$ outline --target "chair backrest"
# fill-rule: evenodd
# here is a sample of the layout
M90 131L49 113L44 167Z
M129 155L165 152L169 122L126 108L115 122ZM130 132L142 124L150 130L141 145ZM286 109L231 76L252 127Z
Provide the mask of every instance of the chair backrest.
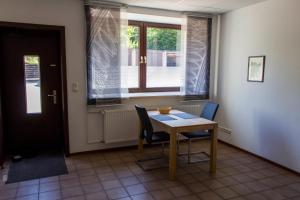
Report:
M147 142L150 143L152 142L153 128L153 127L147 112L145 108L145 107L139 105L135 105L136 110L139 118L140 120L141 127L140 138L142 139L146 139Z
M218 109L219 108L219 104L211 102L207 102L204 107L200 116L200 117L210 120L214 120L215 117Z

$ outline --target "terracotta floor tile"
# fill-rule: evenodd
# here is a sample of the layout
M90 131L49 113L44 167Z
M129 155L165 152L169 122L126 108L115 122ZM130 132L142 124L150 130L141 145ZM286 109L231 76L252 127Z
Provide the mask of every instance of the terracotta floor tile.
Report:
M96 183L99 183L99 180L97 176L93 175L92 176L88 176L80 177L80 181L81 185Z
M65 198L62 200L85 200L85 197L81 195L82 196L78 196Z
M111 180L109 181L105 181L101 182L103 186L104 189L106 190L120 187L122 186L119 180Z
M258 182L263 184L271 188L278 187L282 185L280 182L276 181L273 180L275 179L270 178L266 178L264 179L258 180Z
M187 184L192 183L197 181L197 179L193 176L190 174L184 174L178 177L178 180L184 184Z
M58 181L59 179L59 177L58 176L55 176L51 177L41 178L40 181L41 185L43 183L53 182L54 181Z
M17 188L19 185L19 183L14 183L6 184L2 183L4 184L0 184L0 191L12 189L17 189Z
M163 200L174 199L174 197L169 190L165 189L166 190L162 190L152 191L151 194L154 198L156 200Z
M225 199L228 199L233 198L239 196L238 193L237 193L233 190L229 188L221 188L214 191L220 196Z
M57 200L61 199L62 195L61 197L61 193L60 190L56 190L54 191L44 192L39 194L39 200Z
M34 179L36 180L31 180L20 182L19 185L20 187L25 186L34 185L38 185L40 181L38 180L40 179Z
M130 177L121 178L120 180L123 185L126 186L132 185L140 183L138 179L134 176L130 176Z
M269 200L261 194L257 193L253 193L255 194L251 194L244 197L248 200Z
M32 195L24 196L20 197L17 197L16 200L38 200L39 198L38 194L34 194Z
M231 177L221 177L223 178L218 178L217 181L221 183L225 186L229 186L239 184L239 182Z
M75 173L71 173L59 176L59 178L60 180L64 180L78 178L78 174L74 172Z
M98 192L103 190L103 188L101 184L99 183L94 183L90 184L82 185L82 188L85 194L93 193Z
M105 192L103 191L101 192L99 192L88 194L85 196L86 200L101 200L99 199L103 200L107 200L108 198Z
M295 183L288 186L288 187L297 191L300 192L300 183Z
M69 174L27 181L11 184L5 184L0 182L0 200L7 199L19 199L28 200L32 199L47 200L65 199L74 200L114 199L127 200L142 200L175 199L188 200L205 199L212 200L217 199L244 200L242 199L259 200L270 199L274 200L289 199L300 200L300 177L296 174L271 164L247 153L221 143L219 143L218 150L217 173L212 176L209 172L209 162L203 162L191 165L187 164L184 156L178 160L177 181L170 181L168 178L168 168L164 168L148 171L144 171L134 162L140 157L145 156L134 149L113 150L106 152L95 152L71 156L66 158L66 163L69 170ZM199 150L209 152L210 145L209 141L202 140L193 142L193 150ZM145 148L146 155L157 155L161 152L159 145ZM8 173L8 164L6 163L4 169L0 171L0 176ZM181 142L181 151L187 150L187 142ZM168 152L168 146L165 153L167 158Z
M267 186L263 184L256 181L255 182L251 182L245 183L245 185L254 191L257 192L269 189L270 187Z
M89 168L89 169L78 170L77 172L79 176L79 177L90 176L97 174L96 173L94 169L93 168Z
M186 196L191 194L191 191L187 188L189 187L183 186L176 186L178 187L173 187L169 188L169 189L174 196L177 197Z
M253 191L253 190L246 186L247 185L241 184L237 184L239 185L230 186L230 188L236 192L241 195L246 195L254 192Z
M237 198L233 198L230 200L247 200L243 197L235 197Z
M264 191L260 193L267 198L269 200L281 200L285 199L285 197L279 193L273 190L266 190L268 191Z
M147 182L143 183L143 184L148 191L160 190L165 188L167 187L163 184L162 183L161 181L151 181Z
M49 191L58 190L60 187L60 185L58 181L52 181L54 182L50 182L42 183L40 185L40 192L45 192Z
M275 191L288 198L297 197L295 196L300 196L300 192L297 191L287 186L282 186L284 187L279 187L274 189Z
M200 193L199 192L198 197L202 200L222 200L222 198L215 193L211 191L208 191Z
M129 194L130 195L134 195L141 194L147 192L147 189L143 186L145 185L139 184L135 185L127 186L126 189Z
M1 190L0 193L0 200L9 199L14 198L16 196L17 190L15 189L4 189L6 190Z
M116 180L117 178L117 176L112 172L110 173L106 173L98 175L98 176L100 180L101 181L105 181Z
M79 178L69 178L71 179L61 180L60 183L61 188L65 188L79 186L80 184Z
M79 186L75 187L67 188L62 189L62 197L65 198L69 197L78 196L83 194L83 192L81 188L82 187L78 187Z
M154 198L150 195L152 194L146 193L142 194L136 195L131 196L131 199L134 200L154 200Z
M201 183L196 183L196 184L194 183L190 183L192 184L188 184L187 186L192 192L197 193L203 192L209 190L209 188Z
M189 196L184 196L176 198L176 200L199 200L198 196L194 195L187 195Z
M106 192L109 199L118 199L123 198L128 196L128 194L124 188L114 188L116 189L107 190Z
M300 200L300 196L298 196L296 197L291 198L288 200Z
M237 174L239 175L235 175L231 177L241 183L250 182L255 180L249 176L245 174Z
M39 185L29 185L31 186L27 186L19 187L17 191L17 197L31 195L31 194L35 194L39 192Z
M211 181L206 181L202 183L208 187L213 190L216 189L221 188L226 186L220 182L216 180L209 180Z

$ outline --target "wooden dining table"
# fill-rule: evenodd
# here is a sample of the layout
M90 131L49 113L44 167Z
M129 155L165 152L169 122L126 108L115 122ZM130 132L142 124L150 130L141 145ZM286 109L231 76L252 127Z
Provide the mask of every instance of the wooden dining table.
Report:
M210 130L211 135L210 140L211 140L210 151L210 172L215 174L216 170L217 143L217 132L218 126L217 122L211 121L206 119L191 115L187 113L183 114L184 112L177 110L171 110L169 114L165 115L161 115L158 111L147 111L151 121L155 127L159 128L160 131L164 131L170 134L170 139L169 162L169 177L172 181L176 179L177 159L177 138L179 133L184 132L190 132L202 130ZM143 150L143 140L139 138L139 151L142 152ZM180 117L181 113L186 116L192 116L190 117Z

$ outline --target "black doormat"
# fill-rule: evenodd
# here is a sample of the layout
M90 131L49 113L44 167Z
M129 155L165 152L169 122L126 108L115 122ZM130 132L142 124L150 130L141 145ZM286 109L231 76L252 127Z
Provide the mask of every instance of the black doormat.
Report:
M64 155L62 151L49 151L45 152L40 152L33 157L29 158L25 158L20 161L16 162L12 162L9 167L8 178L7 183L12 183L29 180L42 178L60 175L68 173L67 167L65 161Z

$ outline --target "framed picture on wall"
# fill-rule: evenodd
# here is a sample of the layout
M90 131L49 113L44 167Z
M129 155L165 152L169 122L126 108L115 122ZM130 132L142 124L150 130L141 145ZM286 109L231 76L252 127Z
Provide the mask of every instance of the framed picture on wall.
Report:
M264 80L264 76L265 60L265 56L250 56L248 59L248 76L247 81L252 82L263 82Z

